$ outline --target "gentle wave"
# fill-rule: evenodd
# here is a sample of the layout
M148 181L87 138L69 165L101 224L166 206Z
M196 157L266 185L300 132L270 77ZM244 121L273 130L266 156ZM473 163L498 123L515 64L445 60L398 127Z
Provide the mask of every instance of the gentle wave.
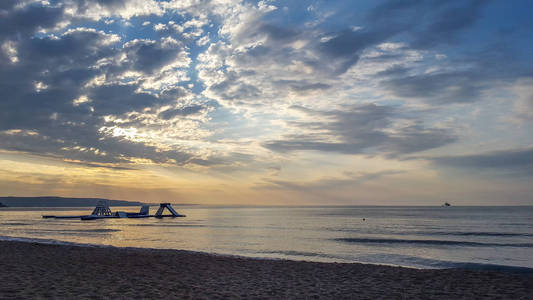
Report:
M48 244L55 245L76 246L85 247L104 248L111 247L113 246L94 244L81 243L62 241L53 239L33 238L18 237L8 236L0 236L0 241L11 241L18 242L31 243Z
M533 234L523 233L516 233L496 232L428 232L428 234L435 235L446 235L467 236L478 236L497 237L524 237L533 236Z
M485 263L477 263L446 260L433 259L414 256L391 254L375 254L373 255L365 255L356 257L355 260L365 263L377 264L384 263L390 265L403 266L427 269L427 268L434 269L464 269L471 270L494 271L502 272L525 273L533 273L533 268L510 265L504 265Z
M313 252L298 251L288 250L278 250L280 251L272 250L264 250L262 251L255 251L253 252L260 255L265 254L279 254L287 256L294 256L311 257L315 257L334 258L341 259L345 260L346 258L342 256L338 256L321 253Z
M372 232L376 233L377 232L388 234L403 235L426 235L430 236L433 235L456 236L469 236L492 237L532 237L533 234L525 233L496 232L486 232L464 231L440 231L436 230L426 231L402 231L390 230L386 229L382 230L372 229L371 233ZM346 232L363 233L367 233L371 231L367 229L365 230L360 229L344 228L326 228L325 230L337 232Z
M439 269L459 269L476 270L506 272L533 274L533 268L492 264L458 262L426 259L415 257L410 258L416 261L423 261L424 268L429 267ZM154 250L159 250L182 251L201 254L232 257L248 258L245 256L197 251L170 249L129 247L120 247L98 244L92 244L69 242L51 239L31 238L4 236L0 236L0 241L9 241L58 245L97 248L121 248L125 249ZM321 257L339 259L346 261L351 259L343 256L330 255L322 253L295 251L257 251L256 254L280 254L290 256L315 257ZM366 261L363 257L351 262L368 264L383 265L393 265L411 268L419 268L409 264L383 263ZM268 258L254 257L257 259L277 259L275 258Z
M206 227L206 225L198 224L129 224L124 226L137 227L190 227L194 228L199 227Z
M29 232L50 233L72 234L80 234L87 233L85 234L98 233L106 233L121 232L121 230L117 229L35 229L31 231L26 231Z
M119 232L122 230L116 229L62 229L58 230L45 230L48 231L55 232L53 231L62 232L83 233L106 233ZM41 229L41 231L46 231L42 229Z
M381 244L408 244L431 245L437 245L444 246L442 245L457 246L484 247L527 247L525 248L533 247L533 243L491 243L475 242L461 241L439 240L421 240L399 239L368 238L337 238L336 241L351 243L358 243Z

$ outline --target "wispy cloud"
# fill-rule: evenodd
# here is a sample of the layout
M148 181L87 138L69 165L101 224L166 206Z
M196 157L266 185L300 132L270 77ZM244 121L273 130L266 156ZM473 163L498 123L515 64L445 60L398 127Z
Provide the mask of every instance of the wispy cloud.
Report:
M456 168L462 170L480 172L486 173L491 172L496 174L505 175L533 176L533 148L525 148L523 149L512 149L496 151L467 155L443 156L430 158L431 161L443 167Z
M415 120L410 120L405 124L394 124L401 119L401 114L391 107L370 104L361 106L347 107L343 110L325 111L315 111L298 107L294 108L313 116L322 117L322 122L316 117L314 121L290 122L289 126L308 131L308 134L296 134L288 135L282 140L265 142L264 146L272 150L281 152L301 150L310 150L334 152L349 154L371 154L376 152L391 155L396 155L422 151L442 146L455 141L456 137L450 130L443 128L427 128Z

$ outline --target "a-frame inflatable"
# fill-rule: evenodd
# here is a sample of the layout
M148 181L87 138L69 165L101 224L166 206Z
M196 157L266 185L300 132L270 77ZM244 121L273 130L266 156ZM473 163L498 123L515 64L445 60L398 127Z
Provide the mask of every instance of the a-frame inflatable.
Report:
M160 203L160 206L158 210L154 216L157 218L168 217L185 217L185 215L182 215L176 212L172 207L170 203ZM172 214L170 215L163 215L163 210L164 212L165 208Z

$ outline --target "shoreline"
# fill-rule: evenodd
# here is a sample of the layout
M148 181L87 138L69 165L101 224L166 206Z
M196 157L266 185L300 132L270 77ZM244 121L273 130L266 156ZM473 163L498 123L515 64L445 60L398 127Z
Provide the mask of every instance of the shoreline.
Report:
M465 269L421 269L354 263L327 263L303 261L260 259L212 254L182 250L170 250L143 248L127 248L52 244L24 241L3 241L0 245L0 298L18 297L27 298L45 297L76 298L109 297L134 298L318 298L455 298L459 297L476 298L530 298L533 293L533 274L525 273L469 270Z
M480 271L489 271L514 273L533 274L533 268L522 266L515 266L492 264L461 262L452 262L450 267L439 267L429 268L391 264L370 262L350 261L316 261L305 259L279 258L273 257L249 256L234 254L210 252L181 249L140 247L119 246L99 244L81 243L49 239L33 238L6 236L0 236L0 243L5 241L10 242L32 243L52 245L69 246L95 248L112 248L129 250L150 251L178 251L196 254L208 255L232 258L282 261L311 262L332 264L355 264L370 265L392 267L397 267L416 270L445 270L454 269Z

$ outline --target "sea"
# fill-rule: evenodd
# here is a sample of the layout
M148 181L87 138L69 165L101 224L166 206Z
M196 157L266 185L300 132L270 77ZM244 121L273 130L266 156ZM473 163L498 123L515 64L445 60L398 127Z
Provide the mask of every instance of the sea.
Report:
M355 206L337 207L263 207L182 205L173 207L181 214L187 214L186 218L173 218L105 219L86 221L78 219L43 219L41 215L89 215L92 208L0 208L0 239L48 243L73 244L102 247L106 246L187 250L217 254L268 259L283 259L326 262L351 263L355 262L421 268L456 268L514 270L528 272L533 272L533 206L509 207L411 207ZM137 207L112 207L113 210L138 211ZM151 207L150 212L154 214L157 207Z

